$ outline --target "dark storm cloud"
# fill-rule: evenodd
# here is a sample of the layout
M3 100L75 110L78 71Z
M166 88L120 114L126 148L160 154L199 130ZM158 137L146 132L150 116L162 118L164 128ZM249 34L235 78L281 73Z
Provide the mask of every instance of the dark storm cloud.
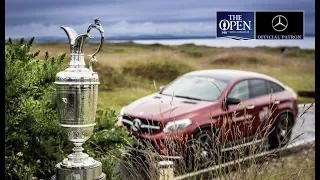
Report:
M63 36L64 34L59 29L60 25L71 26L78 31L84 31L86 27L96 16L100 17L107 34L111 35L136 34L202 34L213 35L215 31L215 18L217 10L304 10L306 22L305 25L306 33L314 33L314 0L263 0L259 1L253 0L246 0L242 1L234 0L229 1L195 0L97 0L86 1L72 0L6 0L5 25L6 36Z

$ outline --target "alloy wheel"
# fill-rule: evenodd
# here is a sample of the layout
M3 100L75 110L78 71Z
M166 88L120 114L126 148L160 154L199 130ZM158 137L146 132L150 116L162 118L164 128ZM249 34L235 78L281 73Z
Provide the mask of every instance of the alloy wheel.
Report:
M277 130L277 135L278 139L281 144L286 144L289 140L289 134L292 129L291 129L292 127L290 126L292 126L290 121L288 117L286 116L282 116L278 124L277 128L276 132Z

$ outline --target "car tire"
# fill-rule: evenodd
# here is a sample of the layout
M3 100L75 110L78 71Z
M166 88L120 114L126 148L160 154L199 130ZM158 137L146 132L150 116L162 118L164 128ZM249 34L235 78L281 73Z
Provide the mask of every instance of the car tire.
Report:
M188 142L186 150L185 154L184 152L185 157L184 157L187 169L193 171L205 168L209 166L216 161L217 158L214 143L214 134L209 130L201 130L201 131L195 134L192 139Z
M292 131L292 129L294 125L294 121L292 116L287 113L281 113L277 118L274 124L268 137L269 147L271 149L275 149L277 148L286 146L289 142L291 137Z

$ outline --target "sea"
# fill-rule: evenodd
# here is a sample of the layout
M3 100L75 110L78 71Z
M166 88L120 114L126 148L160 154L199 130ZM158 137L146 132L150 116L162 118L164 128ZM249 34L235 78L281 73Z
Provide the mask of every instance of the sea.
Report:
M128 37L116 37L111 38L109 37L105 37L105 41L110 43L127 42L133 42L139 44L154 44L171 45L175 45L192 44L213 47L255 47L259 46L276 47L299 47L303 49L315 49L315 36L305 36L304 39L281 39L273 40L275 39L265 40L258 39L248 40L237 40L224 38L206 37L197 37L193 38L185 37L168 37L164 38L154 37L148 37L136 38L128 36ZM65 42L68 40L64 37L38 37L34 40L37 42ZM99 38L95 38L87 41L94 42L99 42Z
M315 37L305 37L304 39L288 40L236 40L223 38L201 39L176 39L154 40L136 40L132 41L135 43L142 44L157 44L155 43L166 45L174 45L191 44L207 46L214 47L255 47L259 46L276 47L299 47L303 49L315 49Z

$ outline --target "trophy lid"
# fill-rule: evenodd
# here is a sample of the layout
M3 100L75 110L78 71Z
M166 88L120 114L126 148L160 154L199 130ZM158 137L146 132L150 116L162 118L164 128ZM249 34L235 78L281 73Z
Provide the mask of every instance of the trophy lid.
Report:
M104 31L101 25L99 18L94 18L94 24L89 25L86 33L78 35L78 34L73 28L61 26L61 28L65 31L67 35L69 40L70 50L70 60L69 67L65 70L57 74L55 84L99 84L98 75L92 71L92 62L96 60L96 55L100 50L102 46L104 39ZM91 38L89 33L92 28L96 28L100 32L101 38L100 44L97 50L93 54L89 55L91 58L89 64L89 69L85 67L84 55L83 50L83 46L87 37Z

